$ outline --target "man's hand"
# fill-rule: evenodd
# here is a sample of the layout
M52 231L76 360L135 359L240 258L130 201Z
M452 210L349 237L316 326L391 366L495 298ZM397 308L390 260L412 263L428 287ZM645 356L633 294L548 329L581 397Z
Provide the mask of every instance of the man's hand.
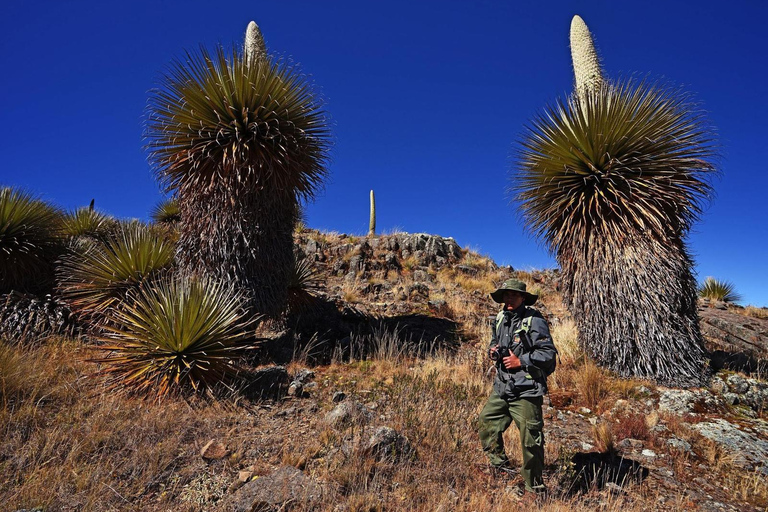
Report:
M490 348L488 352L488 355L490 359L495 360L495 355L498 349L498 346L494 346Z
M515 370L522 367L520 360L517 356L510 352L510 355L502 359L504 365L507 370Z

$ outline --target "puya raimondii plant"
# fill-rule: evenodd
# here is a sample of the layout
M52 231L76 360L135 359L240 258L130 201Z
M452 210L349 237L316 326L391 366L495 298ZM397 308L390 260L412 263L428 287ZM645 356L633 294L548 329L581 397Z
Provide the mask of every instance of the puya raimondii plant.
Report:
M623 376L648 378L667 385L696 386L706 379L706 358L696 310L696 283L685 238L711 192L709 178L715 170L712 132L688 94L649 80L605 80L586 24L576 15L571 26L571 45L576 82L574 94L549 106L533 120L520 141L518 163L513 174L512 189L528 228L548 245L557 258L563 272L566 302L577 321L580 343L595 361Z
M293 263L293 230L301 201L312 199L325 180L330 137L327 117L308 80L292 64L269 57L258 27L252 21L247 28L244 49L218 47L212 52L202 49L174 62L150 96L146 127L149 154L157 176L167 190L176 196L180 214L178 259L183 272L234 282L248 296L253 310L275 317L283 312L288 296L287 289Z

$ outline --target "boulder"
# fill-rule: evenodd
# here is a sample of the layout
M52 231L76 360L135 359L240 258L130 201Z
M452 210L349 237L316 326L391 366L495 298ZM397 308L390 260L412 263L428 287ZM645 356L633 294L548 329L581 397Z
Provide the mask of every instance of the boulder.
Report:
M259 477L248 482L237 490L232 496L225 500L222 509L235 512L267 512L285 510L287 506L294 507L298 506L311 508L313 503L319 501L322 494L322 487L314 480L308 477L295 467L289 466L282 466L269 475Z
M246 386L244 390L245 395L252 398L267 399L278 399L284 396L289 385L290 379L288 372L284 366L270 366L256 370L248 377Z
M336 427L344 427L357 422L368 422L373 416L372 412L359 402L355 400L344 400L325 416L325 421L329 426Z
M737 466L749 470L755 469L768 476L768 442L752 434L743 431L740 427L721 418L708 421L692 424L691 427L705 437L723 447L727 452L730 460Z
M415 451L408 439L391 427L382 426L375 431L368 441L364 449L364 453L373 455L380 460L385 460L391 462L399 462L407 459L415 455Z

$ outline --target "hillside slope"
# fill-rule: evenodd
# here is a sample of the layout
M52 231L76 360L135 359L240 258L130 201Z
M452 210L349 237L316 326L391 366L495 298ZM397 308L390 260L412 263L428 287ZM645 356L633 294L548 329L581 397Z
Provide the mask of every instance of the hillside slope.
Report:
M660 388L649 382L619 380L588 362L577 346L575 325L563 306L556 271L517 271L459 247L451 238L401 233L369 239L307 230L296 237L297 250L311 261L317 275L309 281L314 299L303 292L288 322L257 355L249 387L225 397L173 398L157 403L106 392L88 360L90 348L79 340L53 339L34 346L0 345L0 368L3 372L0 454L0 497L6 509L195 511L200 510L458 511L531 510L763 510L768 504L768 425L765 414L768 385L752 376L722 369L709 388L689 390ZM525 280L541 297L537 307L548 317L561 359L545 404L546 480L552 494L542 505L522 506L513 492L521 478L497 479L487 472L476 434L476 417L490 390L491 375L484 355L490 320L497 310L486 294L509 275ZM520 463L519 439L513 426L506 437L511 460ZM718 346L732 354L741 350L725 341Z

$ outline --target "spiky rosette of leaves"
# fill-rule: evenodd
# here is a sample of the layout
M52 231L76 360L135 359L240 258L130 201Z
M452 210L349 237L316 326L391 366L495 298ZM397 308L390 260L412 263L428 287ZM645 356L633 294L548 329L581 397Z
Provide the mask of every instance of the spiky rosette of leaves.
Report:
M294 67L283 62L264 59L248 59L236 51L227 52L219 46L212 55L203 48L197 53L187 53L186 61L176 61L151 96L147 126L148 148L158 177L168 190L201 192L214 189L221 180L232 185L231 178L243 188L268 187L275 191L286 191L304 198L312 197L325 180L327 172L325 167L330 140L326 117L306 78Z
M288 302L290 310L295 311L305 308L310 307L316 299L316 291L322 287L323 281L322 277L309 259L296 256L292 268L288 285L288 291L289 297Z
M0 294L12 291L38 293L47 291L53 281L53 262L61 250L61 210L23 191L0 186Z
M701 206L712 190L707 177L714 171L712 137L701 112L686 94L648 82L625 81L614 86L605 86L588 96L587 104L571 99L561 100L536 117L521 142L518 170L513 187L528 227L557 253L574 240L587 240L596 235L614 245L624 239L628 232L648 231L655 237L684 234L701 211Z
M737 292L734 284L728 281L715 279L714 277L708 277L698 287L698 296L705 299L731 303L741 302L742 298L741 295Z
M115 225L115 220L111 217L95 210L89 207L82 207L64 215L62 223L62 234L67 237L72 238L84 237L93 238L100 238L107 234Z
M153 207L150 213L150 218L155 222L159 224L174 224L180 221L180 212L178 202L175 198L169 198L162 201Z
M181 216L179 247L180 264L187 271L233 281L247 291L256 310L273 315L283 310L287 297L287 282L293 258L292 232L299 200L311 199L327 177L326 164L330 138L325 114L305 77L285 62L261 58L248 58L234 50L229 53L219 46L213 54L202 50L174 63L150 98L147 126L148 150L158 178L178 198Z
M244 297L230 286L210 281L167 276L162 279L144 285L132 292L130 300L114 314L115 325L107 327L105 335L101 338L106 344L97 348L106 352L105 357L95 360L104 365L102 373L107 375L112 386L150 397L162 397L172 393L188 390L196 391L235 379L238 373L237 358L249 347L254 347L257 342L252 329L258 319L246 314Z
M129 291L137 287L143 282L156 276L172 265L175 251L175 247L164 238L139 222L132 222L120 226L104 238L89 245L80 251L73 251L63 256L57 271L57 279L59 292L70 305L74 312L97 324L103 323L125 298Z
M581 343L597 361L624 376L648 377L667 384L696 385L702 381L705 358L696 309L696 287L684 238L711 191L708 177L714 172L712 137L701 113L684 93L647 82L626 81L598 88L581 99L576 97L558 101L535 118L520 143L519 160L512 187L527 225L556 255L564 273L565 298L578 323Z

